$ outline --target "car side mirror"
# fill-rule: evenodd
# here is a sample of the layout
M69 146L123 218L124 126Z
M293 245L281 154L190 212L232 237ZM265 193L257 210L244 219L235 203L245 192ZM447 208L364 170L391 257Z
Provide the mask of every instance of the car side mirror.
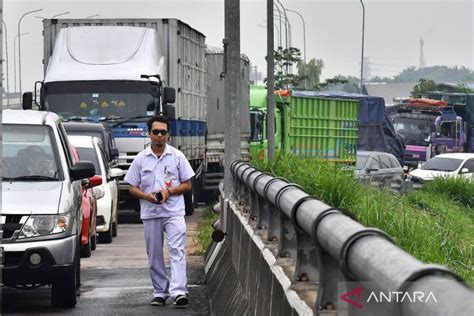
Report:
M70 176L72 181L80 180L85 178L89 178L95 175L95 168L92 162L86 161L78 161L74 166L70 168Z
M88 180L88 188L92 188L98 186L102 184L102 177L98 175L95 175L86 180Z
M22 102L22 106L23 110L28 110L32 109L33 97L33 93L31 92L25 92L24 94L23 92Z
M123 175L124 174L122 169L118 168L111 168L110 171L110 177L113 178L117 178Z
M462 168L460 172L458 173L463 174L469 173L469 169L467 168Z

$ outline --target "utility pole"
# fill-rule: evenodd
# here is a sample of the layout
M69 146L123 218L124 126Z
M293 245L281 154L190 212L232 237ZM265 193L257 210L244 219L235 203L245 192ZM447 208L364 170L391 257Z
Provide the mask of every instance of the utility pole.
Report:
M274 4L273 0L267 0L267 121L268 151L268 159L270 160L274 157L275 137L275 126L274 103L274 27L273 10Z
M225 198L227 199L232 197L234 190L231 171L230 170L231 163L241 157L241 125L241 97L240 92L241 86L240 63L240 0L225 0L225 29L224 50L225 95L225 157L224 186Z

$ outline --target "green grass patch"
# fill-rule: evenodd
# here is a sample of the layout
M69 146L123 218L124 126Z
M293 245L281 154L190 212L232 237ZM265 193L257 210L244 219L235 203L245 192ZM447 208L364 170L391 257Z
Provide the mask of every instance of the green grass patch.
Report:
M202 218L197 228L197 232L198 250L193 255L203 255L206 251L212 240L211 236L213 231L213 229L211 225L215 223L218 219L219 215L212 210L212 206L207 206L204 210Z
M325 203L333 207L343 207L354 213L360 223L368 227L376 227L383 230L393 237L399 246L417 258L425 262L441 264L448 267L468 281L474 281L474 184L458 179L437 179L431 183L427 183L422 190L412 192L407 195L395 195L389 192L365 187L354 178L353 173L332 163L315 159L283 155L279 155L271 162L253 162L259 169L287 179L302 186L307 193L316 197Z

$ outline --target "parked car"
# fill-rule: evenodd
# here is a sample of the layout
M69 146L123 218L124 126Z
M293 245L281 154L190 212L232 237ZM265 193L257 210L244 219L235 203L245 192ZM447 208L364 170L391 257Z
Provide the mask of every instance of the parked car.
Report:
M80 284L80 240L82 223L81 200L81 180L92 177L95 171L93 163L76 161L59 117L53 113L47 112L12 110L4 110L2 117L2 144L3 156L1 229L3 232L0 252L3 263L2 272L2 282L4 286L30 288L34 286L51 285L51 301L54 306L75 307L77 300L77 290Z
M98 174L88 179L81 180L82 198L82 213L83 217L81 235L81 257L90 257L92 250L96 250L97 238L96 224L97 208L97 201L92 188L102 184L102 179ZM76 148L72 146L74 156L77 161L81 160L79 156Z
M77 136L69 135L68 137L71 143L76 147L80 157L85 160L91 161L94 165L96 174L102 178L102 184L98 186L94 187L94 193L97 199L97 224L96 228L99 235L99 242L104 243L111 243L113 239L118 233L118 185L116 179L124 174L120 168L111 168L107 162L101 142L99 138L90 136Z
M454 177L459 176L465 178L474 183L474 153L447 153L445 154L441 154L434 157L425 162L420 168L413 170L409 173L409 178L421 179L425 181L433 180L436 177Z
M107 124L87 122L63 122L64 126L68 135L91 136L100 138L101 142L104 151L105 157L110 167L114 167L117 163L119 152L116 147L115 140L113 136L112 130Z
M378 182L381 186L390 187L392 182L396 181L400 182L404 180L405 177L403 169L396 157L390 153L371 151L357 151L356 168L356 178L364 182Z

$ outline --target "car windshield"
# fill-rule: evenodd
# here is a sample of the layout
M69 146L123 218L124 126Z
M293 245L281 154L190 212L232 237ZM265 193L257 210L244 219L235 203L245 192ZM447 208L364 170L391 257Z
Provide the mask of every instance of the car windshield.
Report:
M129 81L96 81L88 82L77 81L73 82L50 82L45 85L45 99L48 110L59 114L65 119L90 119L94 121L113 119L127 119L142 116L147 116L147 106L153 103L153 98L150 92L151 84L147 81L141 81L137 82Z
M97 175L101 175L101 172L98 158L95 149L91 148L76 147L81 161L89 161L93 163L95 168L95 174Z
M61 170L56 149L54 151L53 132L49 126L41 125L4 124L2 128L2 149L3 153L2 157L3 169L2 181L55 181L60 180L60 172Z
M356 170L361 170L366 165L367 159L370 157L367 155L363 155L359 154L357 155L356 166Z
M452 171L457 170L463 161L462 159L450 158L438 157L434 157L426 162L420 169L425 170L444 171L448 171L448 172Z

